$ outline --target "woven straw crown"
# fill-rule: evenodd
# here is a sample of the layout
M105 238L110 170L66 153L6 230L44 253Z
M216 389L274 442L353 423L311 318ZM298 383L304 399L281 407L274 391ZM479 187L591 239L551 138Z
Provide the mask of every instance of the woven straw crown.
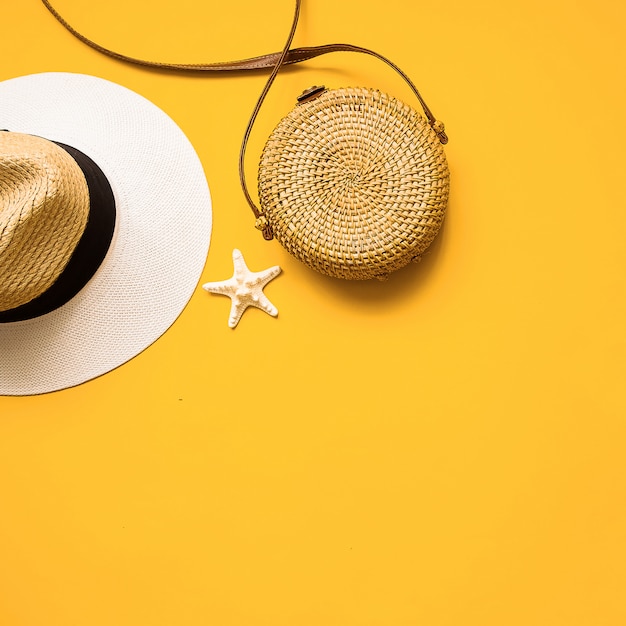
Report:
M46 291L57 279L67 264L84 231L89 216L89 190L83 173L76 161L63 149L54 143L39 137L13 132L0 132L0 311L6 311L29 302Z
M259 169L259 195L263 211L277 239L294 256L314 269L331 276L349 279L381 278L414 260L418 260L437 234L443 221L449 193L449 171L441 142L427 121L409 106L379 91L360 88L346 88L326 91L316 98L299 105L279 123L264 148Z

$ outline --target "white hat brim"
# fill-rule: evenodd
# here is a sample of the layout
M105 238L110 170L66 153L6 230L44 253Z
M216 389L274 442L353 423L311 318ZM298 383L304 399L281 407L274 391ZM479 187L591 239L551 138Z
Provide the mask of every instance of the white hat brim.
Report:
M104 262L86 286L72 300L55 311L30 320L0 324L0 395L40 394L78 385L122 365L153 343L173 324L188 302L199 281L209 249L212 220L211 196L202 165L191 143L174 121L150 101L126 88L106 80L87 75L66 73L40 73L0 82L0 127L13 131L37 135L75 147L93 159L108 177L116 200L117 217L115 235Z

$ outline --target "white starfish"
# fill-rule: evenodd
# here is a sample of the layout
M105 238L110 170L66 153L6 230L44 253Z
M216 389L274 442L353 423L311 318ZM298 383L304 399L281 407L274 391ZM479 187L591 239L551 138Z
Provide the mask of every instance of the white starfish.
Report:
M229 296L232 301L228 324L231 329L236 327L244 312L250 305L261 309L272 316L278 316L278 311L261 290L282 271L278 265L260 272L252 272L248 269L241 252L237 249L233 249L234 272L233 277L227 280L216 282L203 283L203 288L208 292Z

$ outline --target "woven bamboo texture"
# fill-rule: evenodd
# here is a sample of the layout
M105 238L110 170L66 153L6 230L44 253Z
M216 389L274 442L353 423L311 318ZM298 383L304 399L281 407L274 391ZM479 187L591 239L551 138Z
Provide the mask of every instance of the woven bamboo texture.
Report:
M383 277L420 258L436 236L444 219L449 193L449 171L442 145L427 121L409 106L379 91L360 88L346 88L326 91L314 99L300 104L280 122L268 140L262 154L259 171L259 196L262 208L276 238L293 256L321 273L338 278L360 280Z
M26 303L43 293L54 283L67 264L85 228L89 212L89 192L85 178L78 165L66 151L50 141L29 135L0 131L0 311L6 311Z

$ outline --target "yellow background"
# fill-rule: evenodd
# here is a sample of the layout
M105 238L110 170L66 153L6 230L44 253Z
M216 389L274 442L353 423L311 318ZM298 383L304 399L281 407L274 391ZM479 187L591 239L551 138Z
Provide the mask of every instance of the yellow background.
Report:
M622 0L428 1L306 0L295 45L347 42L374 48L406 69L448 131L452 189L446 225L425 259L382 282L348 284L314 274L257 233L238 185L237 156L241 137L265 75L196 77L155 72L115 62L85 47L61 28L37 0L4 1L2 11L0 80L42 71L82 72L113 80L146 96L173 117L190 138L203 162L213 197L213 237L202 281L230 278L232 248L239 247L253 271L280 264L284 272L264 290L280 311L278 319L250 309L234 331L226 327L231 300L198 290L172 330L131 362L81 387L38 397L0 398L0 624L10 626L294 626L621 626L626 623L626 461L625 457L626 247L624 34L626 13ZM281 48L292 16L292 1L54 0L59 11L82 32L118 50L158 60L211 61L245 57ZM389 69L372 59L343 54L324 57L280 76L255 129L247 163L252 186L262 142L302 90L312 84L372 86L410 102L410 92Z

